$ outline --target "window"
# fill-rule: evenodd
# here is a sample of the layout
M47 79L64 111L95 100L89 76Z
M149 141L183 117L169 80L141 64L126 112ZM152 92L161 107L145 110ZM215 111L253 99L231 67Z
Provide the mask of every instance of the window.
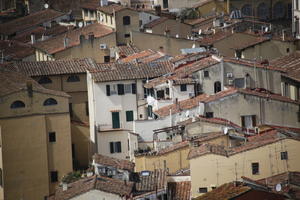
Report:
M285 152L281 152L281 160L287 160L288 158L288 153L286 150Z
M52 98L49 98L45 100L43 104L45 106L57 105L57 101L56 100Z
M42 77L38 80L39 85L40 84L47 84L52 83L52 80L46 76L44 76Z
M204 76L205 78L209 77L209 71L204 71Z
M133 121L133 111L126 111L126 120L127 122L132 121Z
M213 112L206 112L205 114L206 118L213 118Z
M126 38L129 38L130 36L130 34L124 34L125 39Z
M14 101L11 105L10 107L11 109L24 108L25 106L24 102L17 100L19 101Z
M123 25L130 25L130 16L124 16L123 19Z
M166 95L170 95L170 89L168 88L166 88Z
M124 95L124 84L117 84L118 94L119 95Z
M131 93L132 91L131 92L132 86L131 84L126 84L124 85L124 89L125 95L127 93Z
M241 116L241 123L243 128L254 128L256 125L256 115L247 115L245 116Z
M153 111L153 109L151 105L148 105L148 110L147 108L148 112L148 117L152 117Z
M51 178L51 182L53 183L58 181L58 172L56 171L52 171L50 172Z
M110 56L104 56L104 61L105 63L109 63L110 61Z
M288 49L287 47L286 52L289 53L290 51L289 47Z
M164 90L160 90L158 91L157 92L157 98L159 99L163 99L164 97Z
M85 102L86 114L88 117L89 115L89 107L88 102Z
M73 110L72 103L69 103L69 109L70 117L73 117Z
M149 16L149 20L151 21L152 20L152 16Z
M259 163L252 163L252 174L255 175L259 174Z
M119 141L117 142L110 142L110 153L121 153L122 152L121 149L121 142Z
M217 81L214 83L214 92L217 93L221 91L221 82Z
M49 132L49 142L56 142L56 133L54 132Z
M244 16L252 16L253 11L252 13L252 6L250 4L246 4L242 7L241 11Z
M186 91L187 91L187 85L185 84L181 84L180 86L180 90L181 92Z
M201 187L203 188L199 188L199 193L207 193L208 190L207 187Z
M132 85L132 94L136 94L136 84L134 82Z
M112 112L112 128L120 128L120 121L119 112Z
M106 85L106 95L109 96L110 96L110 85Z
M237 78L235 79L234 80L234 86L238 88L244 88L245 86L245 78Z
M72 75L68 77L67 82L80 82L80 80L79 76L75 75Z
M168 0L163 0L163 8L168 8Z

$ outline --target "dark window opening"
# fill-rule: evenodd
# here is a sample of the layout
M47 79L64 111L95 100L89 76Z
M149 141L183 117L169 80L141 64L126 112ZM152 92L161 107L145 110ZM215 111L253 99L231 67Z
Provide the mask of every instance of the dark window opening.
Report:
M58 181L58 172L56 171L51 171L50 176L51 174L51 182L53 183Z
M133 117L134 119L133 115L133 111L126 111L126 120L127 122L132 121L133 121Z
M214 92L217 93L221 91L221 82L218 81L214 83Z
M19 101L15 101L11 104L10 108L12 109L23 108L25 107L25 103L21 101L17 100Z
M89 106L88 102L85 103L86 115L89 116Z
M290 51L289 47L288 49L287 47L286 52L289 53Z
M157 92L157 98L159 99L163 99L164 97L164 90L160 90L158 91Z
M124 34L125 39L126 38L129 38L130 36L130 34Z
M130 25L130 16L124 16L123 19L123 25Z
M68 77L67 82L80 82L80 80L79 76L75 75L72 75Z
M52 98L49 98L45 100L43 104L45 106L57 105L57 101L56 100Z
M288 160L288 153L286 150L285 152L281 152L281 160Z
M246 116L241 116L241 123L243 128L254 128L256 125L256 115L248 115Z
M72 119L73 115L73 108L72 103L69 103L69 110L70 116Z
M124 95L124 84L117 84L118 94L119 95Z
M152 117L153 113L153 107L150 105L148 105L148 117Z
M168 0L163 0L163 8L168 8Z
M207 193L208 191L207 187L201 187L203 188L199 188L199 193Z
M46 76L44 76L42 77L38 80L39 85L40 84L47 84L52 83L52 80Z
M259 174L259 163L252 163L252 174L255 175Z
M110 96L110 85L106 85L106 95L109 96Z
M120 128L120 121L119 112L112 112L112 128Z
M110 142L110 153L121 153L122 152L121 149L121 142Z
M136 94L136 84L134 82L132 85L132 94Z
M206 118L213 118L214 117L213 112L206 112L205 115Z
M170 89L168 88L166 88L166 95L170 95Z
M109 63L110 61L110 56L104 56L104 61L105 63Z
M183 91L181 92L186 91L187 91L187 85L185 84L181 84L180 87L180 91Z
M205 78L209 77L209 71L204 71L204 76Z
M56 132L49 132L49 142L56 142Z

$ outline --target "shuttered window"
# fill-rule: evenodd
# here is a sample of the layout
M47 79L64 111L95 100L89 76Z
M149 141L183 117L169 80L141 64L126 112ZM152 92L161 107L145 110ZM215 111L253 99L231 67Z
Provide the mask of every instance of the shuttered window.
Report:
M127 122L132 121L133 121L133 111L126 111L126 121L129 121Z
M117 87L118 91L118 95L124 95L124 84L118 84Z
M110 85L106 85L106 95L109 96L110 96Z

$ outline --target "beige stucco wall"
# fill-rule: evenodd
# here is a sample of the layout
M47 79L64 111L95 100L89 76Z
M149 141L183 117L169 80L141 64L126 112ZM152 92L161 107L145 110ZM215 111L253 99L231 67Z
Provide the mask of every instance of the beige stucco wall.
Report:
M2 129L1 133L2 149L3 174L4 186L4 198L9 200L20 199L42 199L47 195L52 194L57 183L50 183L50 171L58 171L58 179L61 180L62 176L72 171L71 144L71 139L70 120L68 110L68 98L64 97L34 92L32 97L28 97L27 91L24 91L1 97L0 110L0 125ZM21 100L26 104L25 108L14 109L10 109L10 104L16 100ZM59 104L51 106L43 106L44 100L50 97L56 99ZM48 141L48 133L53 131L56 132L56 142L50 144Z
M169 34L174 37L178 34L179 37L182 38L187 38L187 36L191 37L191 34L192 26L191 26L187 24L179 22L181 21L171 19L169 19L155 26L151 29L153 34L156 34L165 35L165 31L168 30L169 30Z
M285 56L292 53L296 51L296 45L292 42L286 42L278 40L271 40L258 45L256 45L253 47L248 48L242 51L242 53L241 57L247 59L253 59L258 58L271 60L280 57Z
M164 161L166 161L166 168L169 168L169 173L174 173L179 170L184 168L188 168L189 166L189 162L187 159L188 154L189 150L189 146L186 146L186 147L173 151L172 152L157 156L138 156L135 158L135 162L136 166L135 171L139 172L144 170L148 170L152 171L156 169L164 169Z
M165 36L163 35L159 35L147 33L137 32L132 32L132 37L131 39L133 44L137 46L139 49L144 50L151 49L159 51L163 51L163 52L172 56L175 56L181 53L180 49L187 48L192 48L194 41L185 39L170 37Z
M215 13L227 12L226 7L226 1L222 1L214 0L216 1L212 1L203 5L203 6L197 8L197 12L198 11L200 16L207 16L211 15Z
M207 187L209 192L212 188L211 187L219 186L225 183L237 180L241 180L241 176L245 176L250 178L256 180L272 176L287 171L300 171L300 161L298 158L298 153L300 149L299 141L290 139L286 139L275 143L227 157L213 154L204 155L190 160L192 191L192 197L196 197L200 195L198 191L200 187ZM252 175L251 163L258 162L259 164L259 174L256 175ZM288 151L288 160L281 160L280 152Z
M95 59L96 62L103 63L104 61L104 56L108 56L111 54L110 53L109 49L114 46L116 46L116 33L111 33L111 34L98 38L94 38L93 42L92 42L88 39L84 40L80 45L71 47L64 50L51 55L48 55L42 51L36 50L36 60L38 61L57 60L61 59L82 58L87 58L87 57ZM107 45L107 49L100 49L100 44L105 44Z

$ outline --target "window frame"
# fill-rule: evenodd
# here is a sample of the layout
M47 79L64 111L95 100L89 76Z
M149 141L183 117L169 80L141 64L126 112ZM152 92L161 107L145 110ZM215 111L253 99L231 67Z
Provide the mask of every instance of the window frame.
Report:
M131 24L131 17L129 16L123 16L123 25L125 25L126 26Z
M280 152L281 160L288 160L288 152L286 151L282 152Z
M51 171L50 174L50 179L51 183L55 183L58 182L58 171Z
M56 132L52 131L48 133L48 139L49 143L55 143L56 141Z
M252 175L259 175L259 162L253 162L255 163L251 163Z
M20 100L15 100L17 101L12 102L10 106L10 109L16 109L25 108L26 106L24 102Z
M208 192L208 188L206 187L199 187L198 192L201 193L207 193Z
M80 82L80 77L77 75L70 75L69 77L68 75L67 82L72 82L70 83L75 82Z
M126 112L126 122L130 122L134 121L134 112L131 110L127 111Z
M52 80L47 76L44 76L40 77L40 78L37 82L40 84L51 84L52 82Z
M180 84L180 91L182 92L186 92L187 90L187 84Z
M48 98L43 102L43 106L56 106L58 103L56 99L52 98Z
M209 78L209 71L208 70L204 70L203 75L204 73L204 78Z

